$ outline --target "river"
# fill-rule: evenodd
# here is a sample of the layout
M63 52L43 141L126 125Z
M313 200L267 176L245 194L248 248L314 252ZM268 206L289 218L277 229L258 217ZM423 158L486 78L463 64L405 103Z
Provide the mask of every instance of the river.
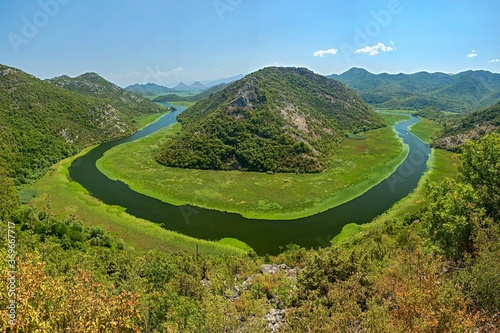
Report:
M83 156L76 159L69 168L70 177L83 186L94 196L106 204L123 206L129 214L160 224L167 229L179 232L186 235L207 240L216 240L227 237L236 238L248 244L259 254L277 254L288 244L293 243L307 248L328 246L332 237L339 233L344 225L354 222L360 224L368 222L388 209L396 202L408 195L417 185L421 177L427 168L426 163L431 152L429 146L407 131L408 127L417 122L418 118L412 117L395 125L395 129L399 136L410 148L408 156L395 172L383 181L360 196L346 203L315 215L299 219L284 221L256 220L245 218L238 214L206 209L190 206L175 206L133 191L123 182L110 180L96 168L96 162L108 150L120 144L133 141L152 133L175 122L178 114L186 109L179 106L177 111L166 114L156 122L151 124L129 137L101 144Z

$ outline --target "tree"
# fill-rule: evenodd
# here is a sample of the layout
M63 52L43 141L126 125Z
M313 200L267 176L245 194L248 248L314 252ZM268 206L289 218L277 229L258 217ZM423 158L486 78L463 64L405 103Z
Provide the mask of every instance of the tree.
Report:
M459 170L463 181L473 187L486 211L487 215L490 216L497 221L500 220L500 133L492 133L475 142L467 141L462 148L462 154L460 158Z

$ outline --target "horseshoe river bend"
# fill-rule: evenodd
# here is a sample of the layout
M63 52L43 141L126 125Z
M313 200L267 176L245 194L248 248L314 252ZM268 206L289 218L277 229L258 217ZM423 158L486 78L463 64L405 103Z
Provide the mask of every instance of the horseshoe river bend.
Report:
M118 145L139 139L176 122L176 116L183 111L184 107L176 106L177 110L164 115L157 121L145 127L129 137L101 144L84 155L74 160L69 170L71 178L82 185L94 196L106 204L125 207L127 213L162 225L166 228L193 237L209 240L216 240L227 237L236 238L248 244L259 254L275 254L291 242L307 248L326 246L332 237L339 233L345 224L352 223L364 224L368 222L388 209L395 203L409 194L416 186L427 168L427 161L431 151L429 146L409 132L407 128L420 120L412 116L407 120L397 123L394 127L398 135L409 148L409 152L406 158L390 176L363 194L350 201L318 214L293 220L261 220L249 219L235 213L230 213L190 206L175 206L134 191L121 181L111 180L98 170L95 163L108 150Z

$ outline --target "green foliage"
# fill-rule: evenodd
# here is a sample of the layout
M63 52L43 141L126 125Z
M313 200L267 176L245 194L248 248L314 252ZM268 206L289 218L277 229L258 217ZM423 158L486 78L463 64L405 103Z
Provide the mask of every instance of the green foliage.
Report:
M458 279L478 307L493 313L497 312L499 308L500 289L498 288L500 272L500 267L498 263L500 232L499 180L500 134L492 133L475 142L467 142L463 147L459 167L460 174L459 181L446 180L442 184L430 186L431 203L424 216L432 238L447 257L457 262L463 269L458 275Z
M466 142L462 149L459 168L463 181L473 187L476 194L480 199L482 207L486 210L486 215L497 221L500 221L500 133L493 133L484 137L476 143L470 142Z
M38 236L40 242L47 242L49 239L60 244L63 249L69 249L74 248L81 249L87 245L111 248L125 249L123 240L116 240L110 233L99 227L91 227L85 228L81 221L76 221L71 217L59 221L44 211L37 211L30 207L25 207L10 217L17 224L21 230L28 231L32 234Z
M432 200L426 214L426 220L429 225L431 235L438 243L447 255L455 259L463 258L464 253L473 253L474 245L473 235L482 228L482 223L486 218L490 218L494 221L498 221L500 217L500 197L499 193L500 185L499 167L500 159L500 135L495 133L486 136L476 143L468 142L464 145L460 160L459 169L461 182L446 180L438 185L430 185L429 195Z
M477 207L478 199L473 188L467 184L456 183L455 181L446 180L438 185L429 185L429 195L431 202L424 219L429 225L431 237L437 242L447 256L456 259L462 258L463 254L472 251L473 247L472 233L474 228L473 221L482 218L482 211Z
M326 168L335 148L345 137L347 133L354 133L384 126L383 120L366 106L356 95L341 83L328 79L304 69L271 67L257 71L202 100L177 117L184 127L177 138L167 143L157 155L157 160L163 164L176 167L201 169L288 172L320 172Z
M446 114L435 107L427 107L427 108L420 110L419 111L415 113L415 116L432 120L441 124L445 122L445 120L449 119L450 118L445 115Z

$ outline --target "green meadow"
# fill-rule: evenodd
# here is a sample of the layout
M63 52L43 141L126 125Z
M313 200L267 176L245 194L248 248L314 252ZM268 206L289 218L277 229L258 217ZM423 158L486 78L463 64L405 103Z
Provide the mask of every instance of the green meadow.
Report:
M432 137L443 128L440 124L434 121L427 119L423 118L418 122L411 126L409 130L416 136L420 138L423 142L428 143L432 142Z
M346 139L338 148L332 159L330 167L325 172L314 174L273 174L232 171L214 171L172 168L162 166L155 161L153 155L160 145L173 136L181 129L181 125L177 123L137 141L118 146L108 151L97 163L98 168L110 178L123 181L136 191L174 205L182 205L186 204L223 211L235 212L249 218L264 219L291 219L308 216L321 212L353 199L377 184L394 171L407 155L408 147L402 144L391 127L368 131L361 136ZM401 115L390 114L384 116L390 125L407 118Z

